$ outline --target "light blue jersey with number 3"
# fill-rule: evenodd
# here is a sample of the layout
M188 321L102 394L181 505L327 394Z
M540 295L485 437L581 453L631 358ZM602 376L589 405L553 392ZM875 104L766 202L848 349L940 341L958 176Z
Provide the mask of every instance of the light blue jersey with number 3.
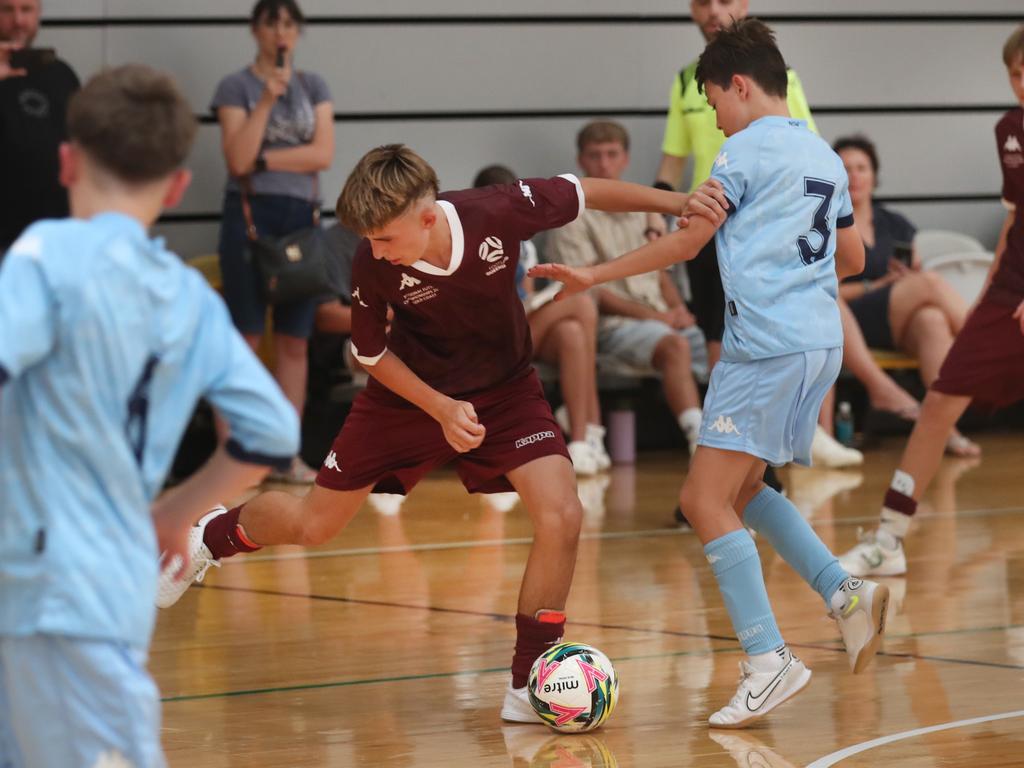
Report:
M835 267L836 229L854 224L847 175L839 157L826 142L808 129L805 121L775 116L758 119L726 141L716 159L711 176L721 182L731 205L730 216L715 236L726 307L722 360L733 362L763 359L804 351L842 347L843 337L837 304L838 282Z
M150 239L139 222L118 213L105 213L88 220L47 221L32 225L12 247L0 267L0 608L0 637L45 634L124 643L143 650L148 644L154 620L158 568L155 533L150 511L198 398L206 397L230 423L229 453L237 459L262 464L286 462L298 449L298 420L294 410L234 328L223 303L198 272L187 267L157 239Z

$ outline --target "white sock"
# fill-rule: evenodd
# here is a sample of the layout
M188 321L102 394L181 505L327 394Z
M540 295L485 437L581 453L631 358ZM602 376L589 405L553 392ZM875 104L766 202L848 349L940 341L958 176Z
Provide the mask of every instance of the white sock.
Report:
M787 646L783 645L778 648L767 653L748 656L750 665L759 672L770 672L775 671L781 668L785 662L787 657Z
M606 431L605 427L597 424L592 424L588 423L586 426L586 441L595 445L599 445L603 448Z
M679 425L687 439L691 444L695 442L699 435L701 425L703 416L701 408L692 407L686 409L681 413L677 417Z
M915 489L915 480L910 474L898 469L894 473L893 478L890 484L890 488L904 495L912 497Z

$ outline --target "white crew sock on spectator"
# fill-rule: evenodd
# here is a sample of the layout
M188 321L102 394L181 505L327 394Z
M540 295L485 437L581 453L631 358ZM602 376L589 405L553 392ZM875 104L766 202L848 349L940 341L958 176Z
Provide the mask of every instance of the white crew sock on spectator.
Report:
M691 456L696 448L703 416L701 408L692 407L685 410L677 416L678 422L687 440Z

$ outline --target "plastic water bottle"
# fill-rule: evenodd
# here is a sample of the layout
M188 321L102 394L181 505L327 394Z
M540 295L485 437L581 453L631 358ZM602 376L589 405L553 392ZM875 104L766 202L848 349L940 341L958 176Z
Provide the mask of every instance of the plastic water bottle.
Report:
M846 446L852 446L854 435L854 425L851 406L849 402L844 401L839 404L834 426L835 437L837 441Z

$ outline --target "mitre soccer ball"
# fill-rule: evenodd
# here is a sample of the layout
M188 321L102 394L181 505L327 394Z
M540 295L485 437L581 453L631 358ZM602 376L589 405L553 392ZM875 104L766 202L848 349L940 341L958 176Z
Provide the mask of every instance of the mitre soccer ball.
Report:
M527 688L530 701L535 711L546 724L561 732L582 732L597 728L607 720L615 706L618 694L618 683L615 671L609 659L600 651L588 645L572 642L564 642L550 648L535 661L529 676Z

